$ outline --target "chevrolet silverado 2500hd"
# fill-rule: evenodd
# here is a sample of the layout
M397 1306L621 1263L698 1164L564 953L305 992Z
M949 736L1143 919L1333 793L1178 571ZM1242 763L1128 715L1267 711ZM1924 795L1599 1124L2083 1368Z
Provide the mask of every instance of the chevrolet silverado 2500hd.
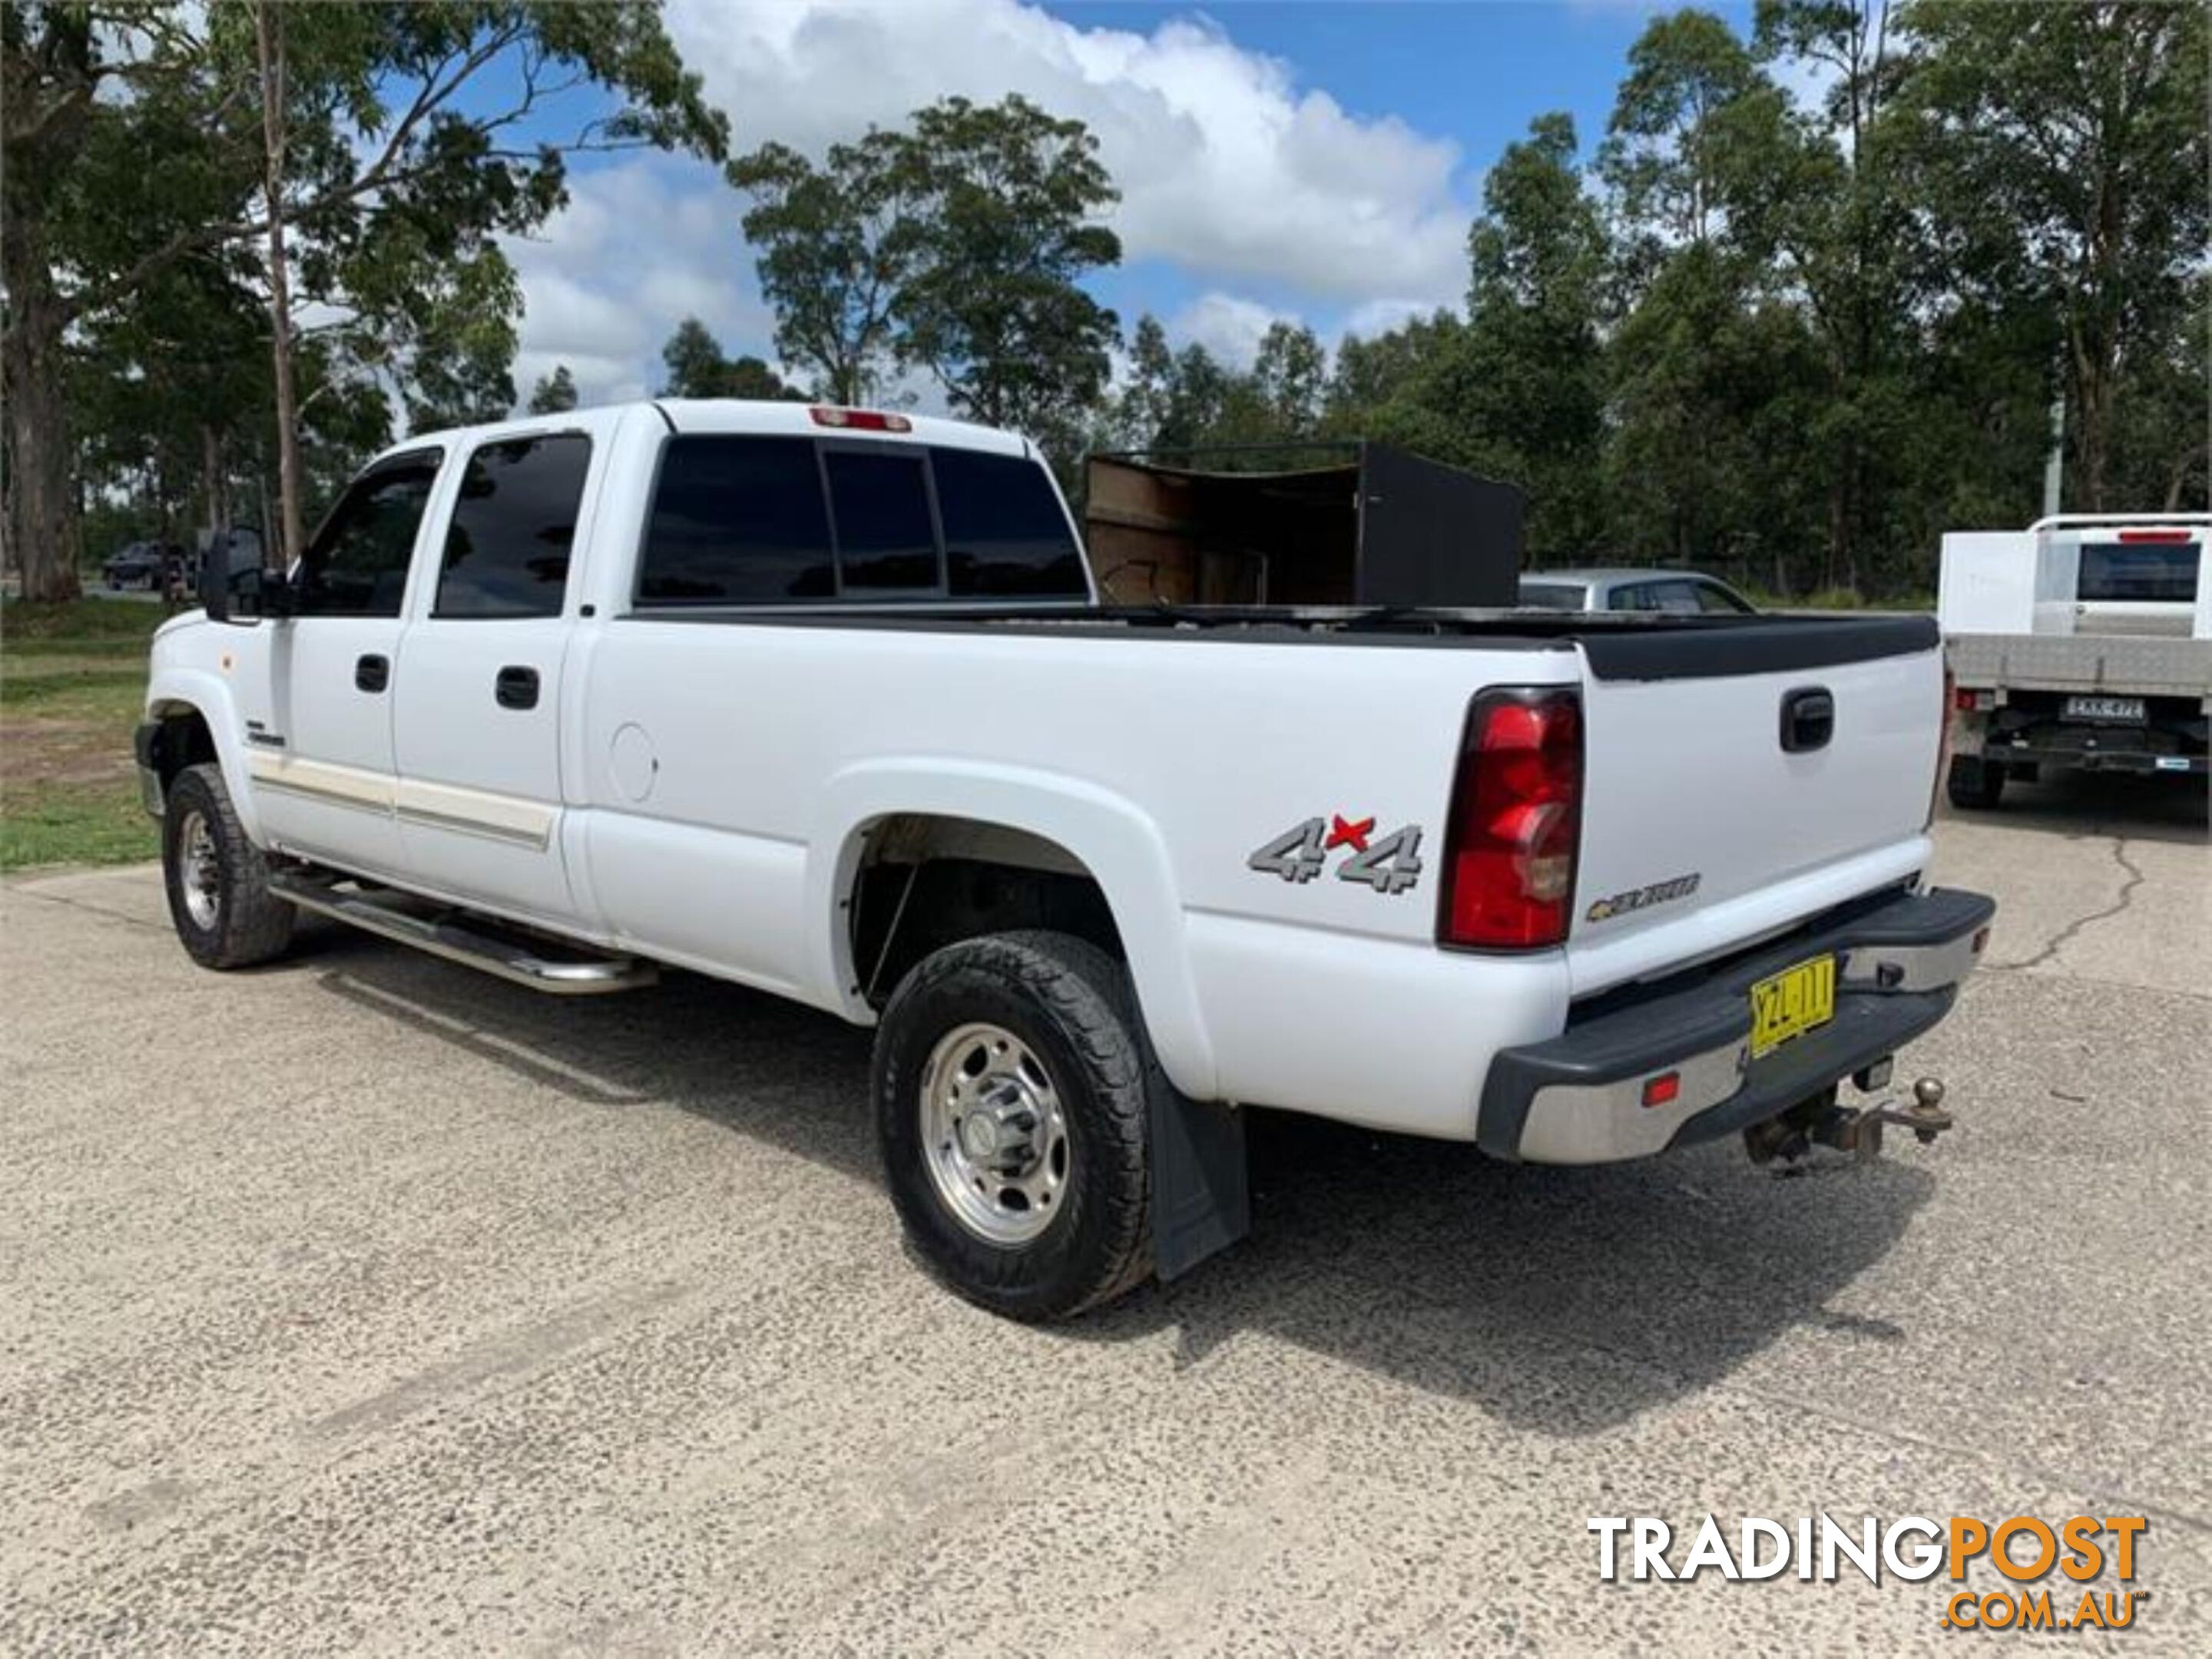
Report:
M204 612L173 619L156 637L139 754L179 938L198 963L232 969L277 955L306 908L557 994L623 989L670 964L773 992L876 1027L873 1103L892 1199L926 1261L963 1295L1024 1318L1066 1315L1201 1259L1247 1226L1240 1105L1289 1109L1479 1146L1502 1159L1581 1164L1636 1158L1742 1130L1756 1151L1850 1140L1838 1082L1886 1079L1893 1052L1944 1017L1988 932L1990 901L1923 884L1945 694L1929 620L1101 605L1052 475L1023 439L945 421L802 405L664 401L410 439L354 481L289 573L210 571Z

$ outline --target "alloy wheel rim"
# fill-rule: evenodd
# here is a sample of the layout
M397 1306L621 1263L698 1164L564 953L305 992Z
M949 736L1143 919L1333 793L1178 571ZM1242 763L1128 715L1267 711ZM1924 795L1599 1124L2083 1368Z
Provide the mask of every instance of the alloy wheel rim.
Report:
M926 1163L937 1194L961 1226L986 1243L1009 1249L1030 1243L1043 1232L1063 1204L1074 1154L1062 1105L1049 1073L1034 1051L1016 1035L994 1024L978 1022L956 1027L935 1045L925 1066L918 1113Z
M195 811L187 816L179 830L180 860L179 880L184 904L194 925L204 930L214 928L220 913L222 874L220 859L215 838L204 815Z

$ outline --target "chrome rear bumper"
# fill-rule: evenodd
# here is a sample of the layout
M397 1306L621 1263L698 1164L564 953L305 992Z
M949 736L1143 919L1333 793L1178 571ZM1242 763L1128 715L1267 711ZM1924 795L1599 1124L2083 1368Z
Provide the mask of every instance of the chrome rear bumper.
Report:
M1984 896L1950 889L1898 895L1836 921L1817 921L1746 956L1650 988L1629 1000L1606 999L1557 1039L1502 1052L1492 1063L1478 1112L1477 1141L1490 1155L1511 1161L1577 1164L1623 1161L1736 1132L1774 1115L1887 1056L1942 1019L1985 943L1996 905ZM1749 1054L1749 988L1756 981L1825 954L1838 958L1834 1017L1754 1061ZM1656 1106L1644 1104L1646 1082L1674 1073L1673 1097Z

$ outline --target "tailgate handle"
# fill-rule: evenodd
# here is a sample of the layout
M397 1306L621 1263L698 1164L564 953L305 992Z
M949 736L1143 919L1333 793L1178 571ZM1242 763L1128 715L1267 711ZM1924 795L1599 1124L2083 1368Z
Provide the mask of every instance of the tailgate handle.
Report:
M1783 750L1792 753L1809 752L1825 747L1833 736L1835 720L1833 696L1824 687L1798 688L1785 694L1781 703L1780 741Z

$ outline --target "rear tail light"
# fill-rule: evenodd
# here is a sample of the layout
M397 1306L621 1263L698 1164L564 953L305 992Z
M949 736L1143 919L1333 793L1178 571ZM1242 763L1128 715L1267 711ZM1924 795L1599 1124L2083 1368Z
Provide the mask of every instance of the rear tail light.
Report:
M1438 943L1462 947L1516 949L1556 945L1569 932L1578 848L1583 742L1580 696L1571 689L1492 688L1479 694L1469 708L1454 785L1437 924Z

